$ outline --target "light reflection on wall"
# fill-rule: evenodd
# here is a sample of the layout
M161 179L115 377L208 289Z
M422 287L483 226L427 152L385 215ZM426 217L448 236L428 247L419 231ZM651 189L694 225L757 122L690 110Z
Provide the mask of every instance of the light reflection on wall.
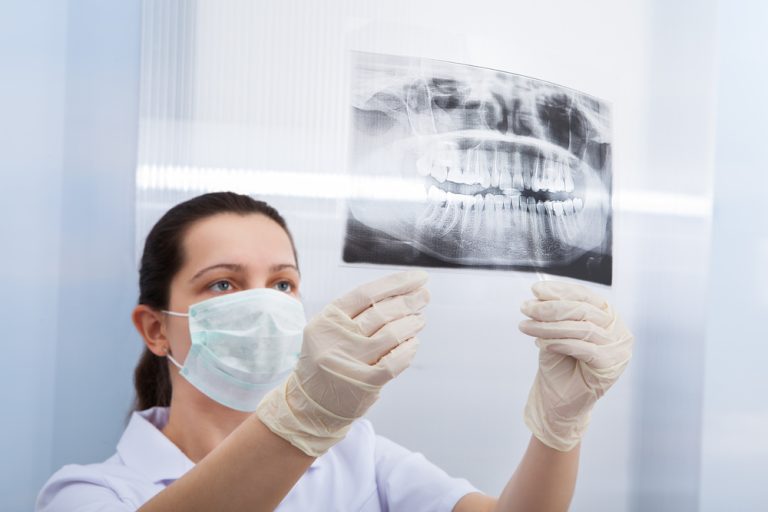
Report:
M278 170L212 168L185 166L163 166L141 165L137 170L137 187L142 190L167 190L202 193L214 191L228 190L262 196L303 197L321 199L337 199L358 198L422 202L426 193L418 181L409 182L403 179L384 176L363 176L338 173L306 172ZM709 217L711 213L711 200L707 197L689 194L636 190L615 192L614 205L616 211L688 217Z

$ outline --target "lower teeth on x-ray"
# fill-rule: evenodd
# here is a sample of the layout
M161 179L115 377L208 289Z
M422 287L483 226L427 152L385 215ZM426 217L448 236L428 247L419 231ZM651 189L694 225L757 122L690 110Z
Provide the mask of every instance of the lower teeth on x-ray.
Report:
M350 198L343 254L344 262L443 267L467 267L546 272L610 285L612 272L611 181L611 138L610 109L604 102L586 94L529 77L478 67L433 60L354 52L352 59L352 122L350 146L350 172L357 177L388 184L388 193L381 197L361 194Z

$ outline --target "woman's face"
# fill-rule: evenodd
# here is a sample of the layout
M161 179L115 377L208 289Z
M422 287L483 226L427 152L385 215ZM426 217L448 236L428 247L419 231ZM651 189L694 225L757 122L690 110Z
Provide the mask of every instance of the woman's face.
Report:
M300 277L291 242L285 231L276 222L261 214L238 215L229 213L216 215L194 223L188 230L182 242L183 265L172 280L168 310L186 314L190 305L221 295L256 288L273 288L299 298ZM166 316L165 327L171 355L183 365L191 344L187 318Z

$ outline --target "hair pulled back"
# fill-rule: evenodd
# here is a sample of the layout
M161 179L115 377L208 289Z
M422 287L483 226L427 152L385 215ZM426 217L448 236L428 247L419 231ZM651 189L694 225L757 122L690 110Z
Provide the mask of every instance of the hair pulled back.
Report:
M290 240L296 256L295 245L284 218L270 205L246 195L229 192L217 192L200 195L176 205L164 214L153 227L146 238L139 273L139 303L157 310L168 309L171 282L184 263L183 242L185 234L194 223L217 214L232 213L241 215L260 214L272 219L284 229ZM172 388L166 358L156 356L146 346L134 371L134 383L136 394L134 410L142 410L155 406L170 406Z

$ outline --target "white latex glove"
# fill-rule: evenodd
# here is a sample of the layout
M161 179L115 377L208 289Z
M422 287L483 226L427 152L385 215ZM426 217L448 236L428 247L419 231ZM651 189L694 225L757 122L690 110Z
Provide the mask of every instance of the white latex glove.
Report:
M359 287L325 307L305 328L302 349L298 364L284 384L267 394L257 408L256 414L268 428L307 454L315 457L321 455L345 436L352 422L363 415L376 400L383 385L398 375L410 365L418 346L415 336L425 325L421 311L429 302L429 294L425 286L428 276L425 271L409 271L390 275Z
M537 299L524 302L520 310L531 319L522 321L519 328L523 333L536 337L536 343L540 350L538 371L524 413L525 422L537 438L545 444L560 451L569 451L578 444L589 423L591 410L595 402L613 385L629 362L632 354L633 336L606 301L583 286L564 282L544 281L533 284L532 290Z

